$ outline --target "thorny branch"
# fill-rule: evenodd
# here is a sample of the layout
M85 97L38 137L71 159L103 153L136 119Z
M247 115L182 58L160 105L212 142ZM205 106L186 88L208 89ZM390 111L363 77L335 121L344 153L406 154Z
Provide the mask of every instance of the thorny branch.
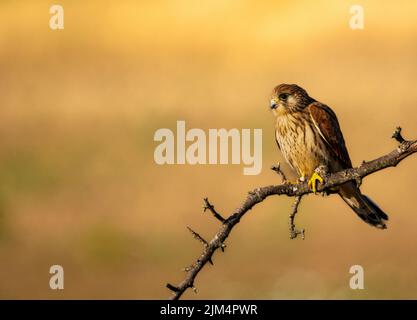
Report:
M212 264L212 257L215 251L220 248L223 252L225 247L224 242L227 238L234 227L248 211L268 197L274 195L285 195L296 198L289 219L290 236L295 238L297 234L303 235L303 230L299 231L295 229L294 220L302 196L312 192L307 186L307 182L289 183L279 167L271 168L278 173L284 181L281 185L273 185L257 188L249 193L243 204L239 207L226 219L221 216L208 201L208 199L204 199L204 209L210 211L222 224L221 228L210 241L206 241L197 233L189 228L193 236L204 245L203 251L199 258L190 266L183 269L187 274L185 278L177 287L171 284L167 284L167 288L171 290L173 294L169 299L178 300L189 287L196 293L194 282L197 275L208 262ZM328 175L324 183L318 185L317 192L326 192L331 188L341 185L348 181L356 181L360 183L362 179L371 174L389 167L394 167L401 161L413 153L417 152L417 140L412 141L408 141L403 138L401 134L401 128L397 127L392 136L400 144L397 148L389 153L374 160L368 162L364 162L359 166Z

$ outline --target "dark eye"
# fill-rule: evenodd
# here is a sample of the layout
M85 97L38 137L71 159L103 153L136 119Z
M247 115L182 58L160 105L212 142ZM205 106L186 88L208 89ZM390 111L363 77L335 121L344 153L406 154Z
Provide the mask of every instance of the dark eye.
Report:
M279 95L279 99L282 101L284 101L288 98L289 94L285 93L283 93Z

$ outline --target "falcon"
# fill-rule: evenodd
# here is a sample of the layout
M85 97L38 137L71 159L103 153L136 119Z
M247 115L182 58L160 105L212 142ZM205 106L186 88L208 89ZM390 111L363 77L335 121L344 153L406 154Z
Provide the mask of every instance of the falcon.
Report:
M353 167L352 165L336 115L330 107L310 97L304 89L294 84L280 84L274 88L270 100L270 107L275 118L275 138L278 146L288 164L298 173L301 181L308 180L308 186L312 191L316 192L317 183L324 183L322 170L332 173ZM334 189L362 220L371 225L380 229L386 229L386 223L388 216L368 197L362 194L356 182L350 181Z

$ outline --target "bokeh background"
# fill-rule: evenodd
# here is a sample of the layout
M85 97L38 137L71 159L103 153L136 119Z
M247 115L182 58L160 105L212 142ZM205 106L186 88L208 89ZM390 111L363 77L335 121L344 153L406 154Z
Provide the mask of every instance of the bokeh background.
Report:
M403 126L405 138L417 138L417 3L413 1L317 1L80 1L58 1L65 9L65 30L49 30L49 1L22 1L0 1L0 298L78 298L153 299L166 298L171 294L165 287L166 282L177 283L185 276L181 270L199 255L201 247L185 229L188 224L208 239L219 229L218 222L202 211L202 198L207 196L224 215L230 214L254 187L280 182L269 166L283 160L276 147L273 134L273 119L268 109L268 96L274 85L282 82L299 84L317 99L330 105L338 115L354 165L375 158L393 149L396 144L389 136L397 125ZM261 299L417 298L417 218L415 206L417 157L411 157L394 169L388 169L367 178L361 188L390 214L389 230L381 231L362 223L338 197L309 196L303 200L296 224L307 229L305 241L288 239L287 220L292 200L286 197L273 197L259 205L243 219L228 239L226 253L214 255L215 266L206 266L195 282L200 293L187 292L183 298L194 299L256 298ZM153 159L154 147L153 134L159 127L175 130L176 120L186 120L187 128L263 128L263 172L257 176L244 176L240 165L185 165L157 166ZM49 290L49 266L61 264L65 271L65 290ZM365 30L349 29L349 7L360 3L365 9ZM357 263L365 268L365 290L351 290L349 268Z

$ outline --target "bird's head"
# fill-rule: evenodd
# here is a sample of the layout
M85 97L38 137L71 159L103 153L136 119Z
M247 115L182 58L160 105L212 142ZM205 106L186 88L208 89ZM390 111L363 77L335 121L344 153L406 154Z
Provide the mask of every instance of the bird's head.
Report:
M311 103L314 99L310 98L306 91L302 88L294 84L280 84L274 88L270 100L270 107L274 114L277 116L289 113L292 113L301 111Z

